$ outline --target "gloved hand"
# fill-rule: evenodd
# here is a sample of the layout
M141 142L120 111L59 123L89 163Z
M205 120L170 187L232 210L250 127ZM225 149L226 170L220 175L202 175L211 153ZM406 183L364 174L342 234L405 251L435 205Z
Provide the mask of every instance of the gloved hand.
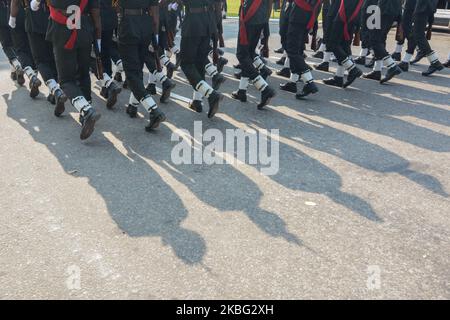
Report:
M97 47L99 51L100 54L102 50L101 42L101 39L97 39Z
M8 23L10 27L14 29L16 26L16 18L11 16L10 15L9 23Z
M175 3L172 3L172 9L173 11L177 11L178 7L178 3L177 2L173 2Z
M40 6L40 0L32 0L30 4L30 6L33 12L34 11L38 11Z

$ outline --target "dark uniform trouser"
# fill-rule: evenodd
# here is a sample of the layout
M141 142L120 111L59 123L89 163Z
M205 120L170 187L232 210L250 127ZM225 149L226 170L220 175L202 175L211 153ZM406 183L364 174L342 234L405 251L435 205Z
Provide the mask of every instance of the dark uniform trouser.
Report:
M108 74L110 77L112 74L112 64L111 60L112 58L113 34L113 30L102 30L101 47L101 57L103 68L104 73Z
M191 86L195 88L197 84L205 79L205 62L208 56L210 49L210 41L211 37L209 36L197 37L183 36L181 39L180 49L181 61L181 67Z
M118 49L118 42L113 40L111 45L110 52L111 58L114 63L117 64L118 61L122 59L121 58Z
M347 57L351 55L351 44L352 40L345 40L343 35L344 25L342 21L334 21L330 26L330 30L333 30L330 33L329 38L327 42L327 50L333 53L338 61L340 65ZM353 34L355 27L355 23L349 23L348 29L350 34Z
M57 75L56 66L54 58L53 47L51 43L45 40L45 34L32 33L28 33L28 37L32 53L38 69L41 75L45 82L51 79L57 79Z
M84 96L86 100L91 101L91 85L90 72L91 46L75 48L72 50L68 50L64 48L64 44L57 46L53 45L53 48L59 81L61 88L64 92L71 100L76 97L80 96Z
M27 34L24 29L16 27L17 28L11 29L11 35L16 53L21 64L24 68L30 66L33 70L37 69L34 61L29 43Z
M149 71L149 72L153 73L156 69L156 59L159 59L154 52L150 52L146 55L145 60L145 65ZM161 54L163 53L163 49L160 48L160 50L159 54Z
M288 26L288 22L287 21L281 21L280 19L279 29L279 33L281 40L281 45L284 50L286 50L286 38ZM287 19L285 18L283 18L283 20Z
M308 35L307 25L303 23L294 23L290 22L288 26L287 37L287 44L286 51L289 58L291 71L296 74L301 74L310 69L306 63L304 58L303 53L305 46L305 39Z
M237 51L236 56L239 61L241 67L242 73L242 77L248 78L254 80L259 74L258 70L254 67L253 62L256 55L255 51L260 39L261 32L262 32L266 24L260 24L256 25L248 25L246 26L248 42L248 45L241 45L239 40L241 35L238 36L238 40Z
M144 65L148 60L150 55L149 48L149 43L145 41L141 43L131 44L126 44L119 42L119 52L123 63L124 69L129 87L136 99L140 101L147 95L143 82L143 71Z
M413 33L413 21L412 16L413 15L409 14L408 15L404 14L402 17L402 25L404 33L404 39L408 40L407 47L407 51L405 51L409 54L414 54L415 49L417 45ZM404 40L402 44L404 44Z
M426 37L426 31L427 25L430 19L428 15L426 14L423 14L419 15L415 15L414 18L413 33L413 37L418 47L420 52L426 55L429 55L432 51L432 50L428 41ZM409 48L409 43L408 46Z
M323 35L322 40L324 44L326 44L326 40L328 33L330 29L329 28L331 20L328 16L329 9L329 5L323 5L322 10L322 21ZM318 21L315 22L318 23Z
M386 51L386 42L388 34L396 18L396 17L389 15L382 15L381 20L381 29L374 28L373 30L368 30L368 33L370 41L370 46L373 50L375 54L375 60L381 60L390 54Z
M0 28L0 42L4 52L10 62L14 59L18 58L17 57L14 48L13 42L11 36L9 27L3 26L1 27Z

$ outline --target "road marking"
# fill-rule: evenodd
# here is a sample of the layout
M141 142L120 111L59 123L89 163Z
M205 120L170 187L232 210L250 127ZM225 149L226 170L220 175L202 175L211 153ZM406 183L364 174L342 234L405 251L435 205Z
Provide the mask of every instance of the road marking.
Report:
M171 92L171 93L170 97L174 99L179 100L186 103L190 103L191 101L191 99L185 97ZM162 92L162 89L158 87L156 89L159 94L163 93Z

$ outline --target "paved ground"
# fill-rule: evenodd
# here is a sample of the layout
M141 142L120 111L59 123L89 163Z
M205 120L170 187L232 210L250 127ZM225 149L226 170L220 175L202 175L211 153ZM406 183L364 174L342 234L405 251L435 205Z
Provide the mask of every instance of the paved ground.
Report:
M0 298L362 298L450 298L450 108L449 104L450 70L427 79L419 75L426 65L420 65L385 87L362 79L346 91L320 86L321 94L305 101L297 101L290 94L279 94L267 111L256 111L256 93L252 88L250 104L238 104L228 97L238 84L230 77L222 90L227 96L220 115L213 121L190 111L184 102L174 101L163 107L169 120L156 134L144 133L145 119L129 119L122 109L129 93L123 93L117 111L107 111L97 96L94 103L104 114L94 136L84 144L78 140L79 130L74 109L62 119L55 119L42 94L37 101L31 101L25 88L16 88L9 79L9 67L2 55L0 65L0 152ZM261 176L257 167L248 165L173 165L170 156L175 143L169 140L176 127L192 130L194 120L203 120L203 128L255 128L280 129L280 171L274 176ZM236 29L235 21L226 22L228 50L226 54L232 66ZM450 35L435 34L433 44L444 59L450 46ZM178 73L176 93L188 97L191 91ZM278 36L274 34L270 48L277 48ZM270 82L277 87L282 79L275 77ZM327 74L315 72L318 79L325 78ZM233 72L230 67L224 70L229 75Z

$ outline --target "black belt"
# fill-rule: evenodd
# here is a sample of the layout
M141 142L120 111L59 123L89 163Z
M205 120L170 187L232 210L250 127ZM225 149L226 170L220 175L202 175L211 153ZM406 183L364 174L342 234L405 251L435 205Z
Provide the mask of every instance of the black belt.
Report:
M207 12L211 9L207 6L203 6L205 7L201 7L189 8L189 12L192 13L202 13Z
M122 9L122 14L125 15L134 16L138 16L149 15L149 10L147 9Z

